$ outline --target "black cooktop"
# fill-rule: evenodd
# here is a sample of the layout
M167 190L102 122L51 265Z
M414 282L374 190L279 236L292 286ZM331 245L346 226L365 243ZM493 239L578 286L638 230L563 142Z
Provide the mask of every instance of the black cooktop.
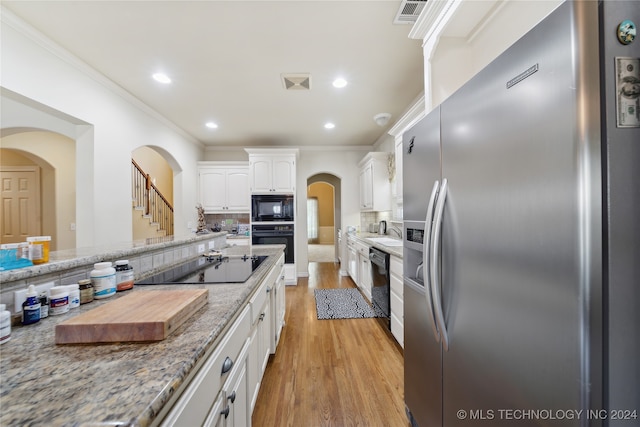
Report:
M246 256L240 257L216 257L210 258L202 257L149 277L136 283L136 285L175 284L195 284L218 283L240 283L245 282L258 267L268 256L254 256L250 257Z

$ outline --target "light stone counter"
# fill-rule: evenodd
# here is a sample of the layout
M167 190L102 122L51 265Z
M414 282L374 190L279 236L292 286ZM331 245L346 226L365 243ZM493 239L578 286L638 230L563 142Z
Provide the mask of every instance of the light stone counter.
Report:
M225 331L273 266L284 249L283 245L252 247L253 255L270 255L247 281L239 284L179 285L190 288L205 288L209 290L208 303L163 341L142 343L121 343L86 345L55 345L55 324L132 292L143 292L150 289L173 288L178 285L137 286L114 297L88 303L63 315L48 317L33 325L13 327L10 341L0 346L0 426L148 426L208 351L217 345ZM234 247L223 250L223 255L242 256L248 247Z
M388 253L399 258L403 259L403 246L388 246L371 240L371 238L376 238L383 237L396 240L401 243L401 240L389 235L380 235L376 233L360 232L362 233L351 234L347 234L348 237L355 239L360 241L366 245L371 246Z

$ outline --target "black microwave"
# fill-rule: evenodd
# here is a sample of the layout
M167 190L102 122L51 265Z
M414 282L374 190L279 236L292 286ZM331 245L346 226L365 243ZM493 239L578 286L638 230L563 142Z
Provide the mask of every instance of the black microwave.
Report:
M252 203L251 208L252 222L272 222L276 221L281 222L294 222L294 195L252 195Z

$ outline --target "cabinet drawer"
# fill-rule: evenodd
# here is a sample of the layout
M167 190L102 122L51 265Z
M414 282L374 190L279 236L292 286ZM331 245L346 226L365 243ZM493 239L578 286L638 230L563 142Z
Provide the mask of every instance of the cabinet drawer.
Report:
M364 256L368 259L369 255L369 246L359 242L356 242L356 248L359 253Z
M392 291L390 294L390 298L391 312L393 314L402 322L403 316L403 302L402 298Z
M250 323L249 308L245 308L213 352L208 358L162 423L163 426L189 426L202 425L210 411L213 404L221 389L224 382L232 367L237 361L238 356L249 334L251 325Z
M398 278L397 276L391 274L390 279L390 287L393 294L394 291L397 295L402 296L403 294L403 283L402 278Z
M402 280L403 274L403 261L402 259L395 256L391 256L390 259L390 272L392 275L396 275L398 278Z

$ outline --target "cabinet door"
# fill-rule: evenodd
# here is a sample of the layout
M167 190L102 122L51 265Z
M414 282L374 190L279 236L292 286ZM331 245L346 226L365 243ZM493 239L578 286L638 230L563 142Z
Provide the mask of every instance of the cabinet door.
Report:
M370 162L361 168L360 175L360 204L361 210L368 210L372 209L373 205L373 166Z
M224 169L212 168L210 169L202 169L199 173L199 200L205 211L205 212L214 211L222 211L226 204L226 174Z
M248 169L229 169L226 173L226 204L227 210L235 212L250 212L249 172Z
M362 291L371 303L371 264L367 253L367 255L359 254L359 262L360 268L359 277L359 281L358 285Z
M272 192L272 169L273 165L271 156L250 156L250 174L251 192Z
M204 427L224 427L225 423L224 408L224 394L220 393L219 397L215 402L210 412L205 420L203 424Z
M222 410L225 420L225 427L245 427L250 425L250 415L248 401L248 394L247 369L249 349L250 344L248 338L243 348L236 361L224 388L225 403L226 407Z
M267 367L268 360L271 353L271 315L270 304L267 302L264 306L263 311L260 316L258 324L259 354L260 378Z
M278 192L294 192L295 188L295 159L288 157L281 158L279 157L274 157L273 162L273 191Z
M248 384L247 386L249 395L248 396L250 402L251 412L255 406L261 382L260 363L260 344L258 336L258 328L256 324L250 335L250 343L248 359ZM257 323L260 323L259 319Z
M358 274L359 270L358 259L358 254L355 246L350 245L348 248L348 271L353 281L357 284L358 282Z

